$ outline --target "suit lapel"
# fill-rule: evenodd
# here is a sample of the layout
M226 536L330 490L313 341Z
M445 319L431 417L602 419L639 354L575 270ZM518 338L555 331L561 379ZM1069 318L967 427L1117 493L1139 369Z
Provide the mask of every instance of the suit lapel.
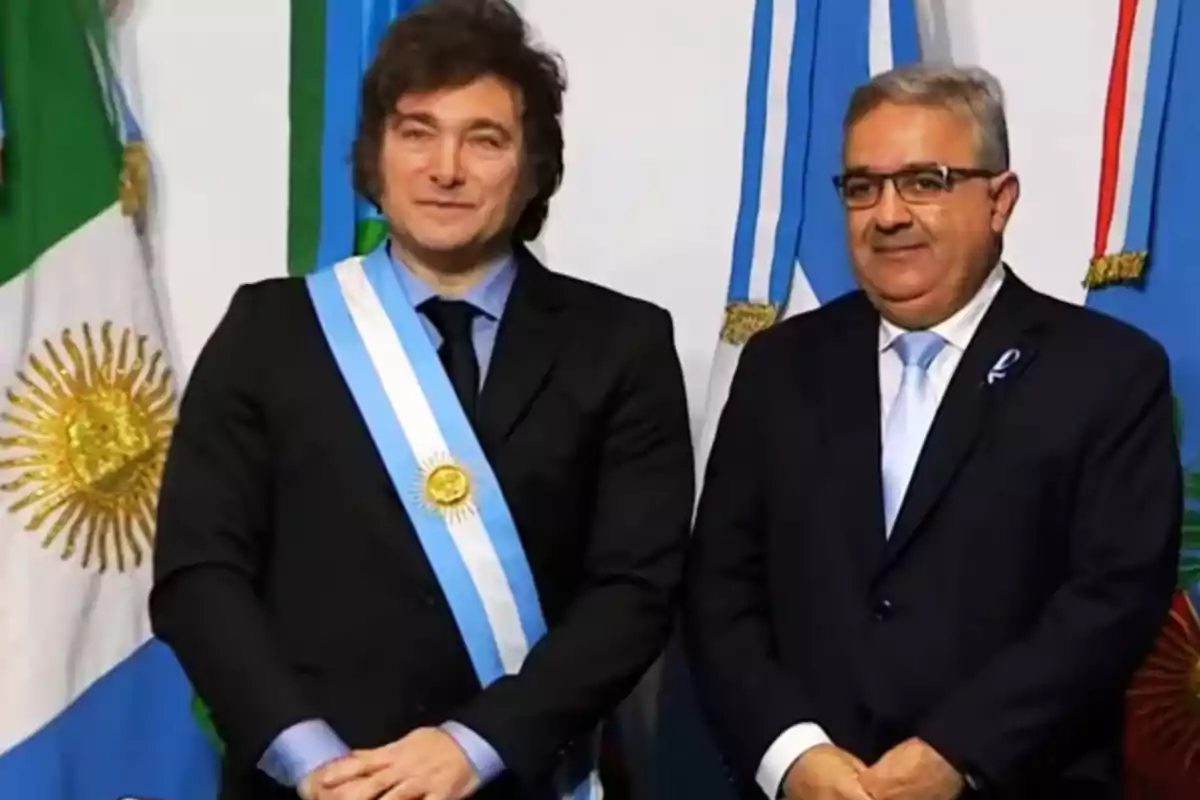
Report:
M856 562L865 565L869 574L882 556L885 542L880 465L881 436L880 432L878 316L864 296L859 294L836 335L825 338L822 343L822 375L836 377L821 382L818 388L823 399L823 416L831 461L829 465L836 494L835 508L857 556Z
M964 353L942 400L921 452L879 567L880 572L890 566L920 529L922 524L948 488L963 462L971 452L988 418L997 406L1018 372L1026 368L1036 355L1035 329L1037 296L1009 271L1001 288ZM1016 360L1004 365L1002 359L1011 360L1010 349L1018 353Z
M499 445L508 436L546 380L557 353L557 343L562 340L555 331L562 302L555 277L523 247L516 251L517 275L502 318L486 379L481 391L478 414L478 434L484 447Z

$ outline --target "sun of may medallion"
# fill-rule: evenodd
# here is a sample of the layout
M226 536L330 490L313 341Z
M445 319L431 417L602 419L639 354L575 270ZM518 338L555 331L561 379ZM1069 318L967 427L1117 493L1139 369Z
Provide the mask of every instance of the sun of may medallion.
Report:
M111 321L100 325L98 348L91 325L83 324L78 331L63 330L57 343L48 340L28 358L27 369L16 373L17 387L6 391L7 404L0 414L0 491L11 498L8 512L29 514L25 530L44 533L40 545L87 569L106 571L110 565L121 571L142 566L152 546L158 487L174 418L175 399L171 371L164 366L164 352L148 345L148 337L126 327L115 337Z
M475 513L473 483L472 478L466 467L447 455L441 455L422 462L418 482L418 495L427 509L444 517L450 521L459 520Z

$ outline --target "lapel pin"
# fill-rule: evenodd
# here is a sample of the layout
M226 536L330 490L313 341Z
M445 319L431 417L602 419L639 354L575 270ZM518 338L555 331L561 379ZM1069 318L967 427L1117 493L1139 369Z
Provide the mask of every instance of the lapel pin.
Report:
M989 386L1007 376L1008 371L1020 358L1020 351L1016 348L1011 348L1004 352L989 371L986 380Z

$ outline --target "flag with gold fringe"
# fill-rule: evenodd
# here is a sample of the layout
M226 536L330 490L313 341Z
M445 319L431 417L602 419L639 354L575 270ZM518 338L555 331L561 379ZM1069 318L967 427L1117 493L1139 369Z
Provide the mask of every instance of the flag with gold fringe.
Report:
M1183 549L1176 598L1156 644L1135 675L1127 693L1126 768L1129 800L1194 800L1200 796L1200 572L1200 376L1200 281L1196 279L1195 258L1200 249L1200 225L1196 224L1193 196L1200 174L1200 109L1190 101L1188 81L1200 76L1200 6L1181 0L1121 0L1104 122L1104 140L1094 252L1086 276L1086 305L1132 323L1155 337L1168 351L1176 395L1177 425L1184 471Z
M842 208L830 179L841 167L841 122L853 88L875 74L920 61L920 45L914 0L758 0L754 5L747 81L741 191L732 245L731 267L723 323L714 354L698 447L697 467L701 476L742 349L750 336L784 318L810 310L854 288L844 242Z
M1144 272L1148 255L1168 87L1174 61L1175 36L1182 0L1120 0L1116 35L1104 113L1101 170L1093 252L1085 282L1087 288L1097 288L1113 282L1138 280Z
M0 5L0 95L3 99L3 178L0 193L0 797L70 800L129 796L213 800L219 763L190 711L191 688L170 650L151 635L147 606L158 482L175 413L175 389L167 336L139 227L147 210L149 162L140 130L126 100L109 49L108 23L98 0L4 0Z

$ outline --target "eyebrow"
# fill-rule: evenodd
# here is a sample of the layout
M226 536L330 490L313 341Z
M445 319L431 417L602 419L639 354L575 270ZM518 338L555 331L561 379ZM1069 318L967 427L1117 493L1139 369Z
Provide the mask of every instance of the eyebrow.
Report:
M937 162L926 161L920 162L907 162L900 167L898 171L936 170L942 166ZM877 174L877 171L864 166L852 166L845 169L845 175L860 175Z
M493 131L509 139L513 139L513 133L503 124L495 120L483 117L470 120L466 126L467 131ZM394 119L397 126L408 122L413 122L436 128L439 127L437 118L426 112L397 112Z

